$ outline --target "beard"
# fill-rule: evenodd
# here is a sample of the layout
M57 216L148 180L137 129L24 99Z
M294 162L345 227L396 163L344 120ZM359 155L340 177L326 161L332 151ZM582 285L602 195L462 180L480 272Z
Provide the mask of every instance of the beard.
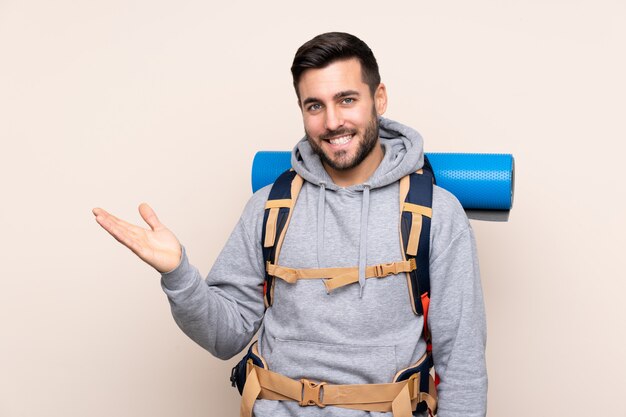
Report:
M339 150L332 153L332 155L328 155L314 139L305 131L307 139L314 153L318 155L323 163L338 171L342 171L349 170L359 165L374 149L378 140L379 128L379 121L375 109L373 109L372 117L364 132L362 140L359 144L355 154L352 158L347 158L347 150ZM334 137L348 134L355 135L358 131L354 129L341 128L333 131L327 131L319 137L320 141Z

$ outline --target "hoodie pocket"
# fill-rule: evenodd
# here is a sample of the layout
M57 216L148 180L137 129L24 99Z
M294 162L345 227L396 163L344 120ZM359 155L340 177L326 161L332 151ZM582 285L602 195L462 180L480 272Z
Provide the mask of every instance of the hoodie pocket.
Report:
M396 355L394 346L376 346L341 344L333 344L275 338L272 352L265 356L270 369L294 379L306 378L311 380L336 384L353 384L384 383L391 382L396 372Z

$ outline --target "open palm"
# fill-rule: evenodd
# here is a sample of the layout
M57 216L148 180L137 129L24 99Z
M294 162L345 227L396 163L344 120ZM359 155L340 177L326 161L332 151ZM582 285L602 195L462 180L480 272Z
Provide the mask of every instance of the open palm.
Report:
M127 247L140 258L160 272L167 272L173 270L178 265L181 255L181 246L175 235L160 222L152 208L144 203L139 206L140 216L150 226L150 230L129 223L114 216L100 208L93 209L96 221L110 234L118 241Z

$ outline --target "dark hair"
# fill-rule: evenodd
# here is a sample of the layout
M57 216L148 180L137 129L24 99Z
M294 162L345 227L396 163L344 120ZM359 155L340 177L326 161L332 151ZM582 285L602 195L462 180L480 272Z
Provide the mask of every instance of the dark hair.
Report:
M291 69L294 87L299 99L298 85L303 72L309 69L318 69L323 68L336 61L357 58L361 65L362 79L369 87L372 97L380 83L380 76L377 62L371 50L366 43L355 36L347 33L339 32L330 32L318 35L301 46L296 53Z

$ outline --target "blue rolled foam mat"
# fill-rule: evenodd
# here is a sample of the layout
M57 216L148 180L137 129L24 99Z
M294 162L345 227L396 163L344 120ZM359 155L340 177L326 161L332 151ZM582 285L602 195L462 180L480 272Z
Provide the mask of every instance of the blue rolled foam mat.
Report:
M285 151L258 151L254 158L252 166L252 188L254 192L263 187L274 182L277 177L283 172L291 168L291 152Z
M510 210L513 202L514 180L514 157L509 154L464 153L426 153L433 168L437 185L449 191L456 196L466 210ZM285 151L258 151L254 157L252 169L252 183L253 193L272 182L283 172L291 167L290 159L292 153Z
M459 153L426 153L433 168L437 184L455 195L465 209L496 210L511 210L513 202L514 180L514 160L511 154Z

